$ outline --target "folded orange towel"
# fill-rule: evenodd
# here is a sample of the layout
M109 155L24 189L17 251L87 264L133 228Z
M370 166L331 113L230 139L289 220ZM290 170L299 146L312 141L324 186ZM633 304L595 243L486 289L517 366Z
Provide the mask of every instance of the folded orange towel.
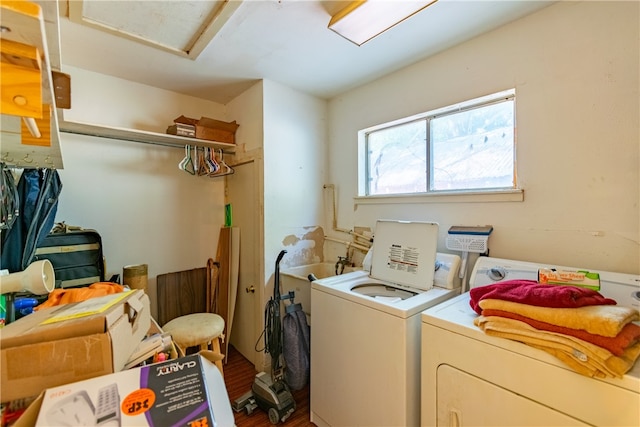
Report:
M630 307L607 305L588 306L575 308L556 308L540 307L508 301L493 299L484 299L478 303L482 309L495 309L515 313L533 319L556 325L575 329L584 330L590 333L610 337L616 337L625 325L640 318L638 311Z
M564 362L571 368L577 372L587 376L604 378L609 377L615 377L620 378L631 369L640 355L640 343L636 343L625 350L623 356L616 356L607 350L603 348L574 337L547 331L540 331L525 323L512 319L494 316L489 317L479 315L473 322L488 335L515 340L550 353Z
M483 311L483 315L488 317L493 316L505 317L524 322L539 330L544 330L573 336L604 348L610 351L617 356L622 356L626 349L640 340L640 326L633 323L627 323L616 337L607 337L590 333L583 330L573 329L555 325L522 316L518 314L499 310L487 309Z
M49 295L47 300L34 308L36 310L59 305L82 301L92 298L123 292L124 288L123 286L116 283L108 282L98 282L86 287L63 289L54 289Z

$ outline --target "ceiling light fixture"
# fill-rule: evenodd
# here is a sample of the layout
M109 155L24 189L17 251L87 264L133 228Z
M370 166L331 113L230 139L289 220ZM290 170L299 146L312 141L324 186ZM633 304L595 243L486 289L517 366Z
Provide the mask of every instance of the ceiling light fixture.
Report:
M394 1L388 0L362 0L353 1L333 16L329 23L328 28L359 46L377 36L437 1L438 0L398 0Z

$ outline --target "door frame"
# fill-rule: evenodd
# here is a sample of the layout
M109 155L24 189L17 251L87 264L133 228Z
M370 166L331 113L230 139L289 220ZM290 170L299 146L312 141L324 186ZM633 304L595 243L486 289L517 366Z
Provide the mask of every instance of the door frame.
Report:
M263 201L262 157L261 150L255 150L259 152L249 153L229 165L235 170L234 174L241 173L242 167L249 165L253 168L254 180L253 184L255 213L252 217L255 241L249 243L242 237L247 235L242 232L242 224L237 224L241 229L240 235L241 243L241 248L247 246L253 248L255 264L253 275L255 294L253 301L254 318L253 327L253 342L257 343L264 328L264 322L262 311L265 297L264 292L265 288L264 265L264 235L263 220L264 216ZM265 357L264 352L253 351L249 354L243 354L247 359L251 361L257 371L263 371ZM225 177L225 203L232 203L234 196L230 194L227 180L233 178ZM241 286L238 292L246 292ZM242 195L235 195L235 197L242 197Z

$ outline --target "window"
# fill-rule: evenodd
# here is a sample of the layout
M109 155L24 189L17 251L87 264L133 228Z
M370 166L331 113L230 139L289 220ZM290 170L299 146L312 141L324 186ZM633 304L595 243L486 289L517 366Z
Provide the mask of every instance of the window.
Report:
M443 192L462 192L516 189L515 158L515 90L498 93L402 120L361 131L360 136L364 137L365 159L365 195L421 194Z

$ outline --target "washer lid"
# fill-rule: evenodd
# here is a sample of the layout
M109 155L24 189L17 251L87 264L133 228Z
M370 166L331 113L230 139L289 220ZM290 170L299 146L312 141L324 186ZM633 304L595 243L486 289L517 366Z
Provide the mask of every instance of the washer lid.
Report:
M415 289L427 290L433 288L438 232L439 228L437 223L429 222L417 222L382 220L378 220L375 229L372 257L371 277L396 284L405 285Z

